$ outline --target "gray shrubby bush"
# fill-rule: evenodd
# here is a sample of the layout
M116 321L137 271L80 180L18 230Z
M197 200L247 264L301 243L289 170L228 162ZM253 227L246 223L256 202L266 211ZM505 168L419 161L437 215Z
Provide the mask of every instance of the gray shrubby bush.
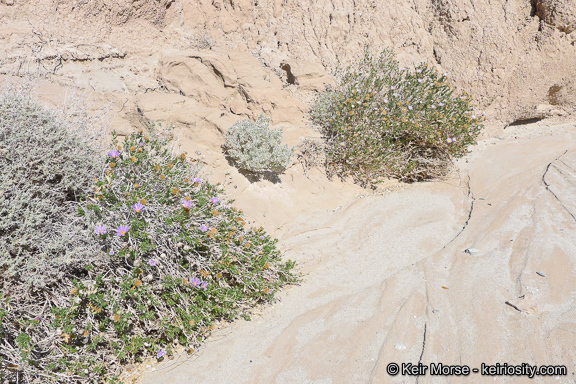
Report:
M7 281L14 277L36 287L41 287L54 282L63 277L64 271L92 256L95 246L89 239L87 228L77 216L77 201L92 188L94 176L98 174L104 163L99 157L97 151L89 146L81 134L82 127L71 127L21 92L4 92L0 98L0 275Z
M224 146L225 151L231 158L239 169L258 175L267 172L281 173L287 168L290 163L293 154L293 150L286 145L281 145L282 137L282 130L270 130L269 125L270 119L261 114L255 123L248 120L239 121L232 125L226 135Z

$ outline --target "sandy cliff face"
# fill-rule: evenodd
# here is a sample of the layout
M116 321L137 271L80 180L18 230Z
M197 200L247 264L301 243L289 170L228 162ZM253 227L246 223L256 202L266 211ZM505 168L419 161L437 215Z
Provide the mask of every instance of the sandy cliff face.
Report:
M576 100L573 92L576 75L576 6L569 0L498 1L480 0L426 0L378 2L374 1L217 0L105 1L4 0L1 5L0 36L4 52L0 72L19 75L27 71L53 73L59 81L80 86L92 86L95 90L131 94L158 89L162 84L164 70L161 51L165 49L220 49L224 51L239 47L252 53L270 70L288 79L285 63L289 61L317 63L331 70L338 62L349 63L360 55L366 43L376 51L392 46L404 65L426 60L449 74L458 86L472 94L489 116L506 122L574 111ZM227 104L223 93L211 96ZM236 58L230 66L241 65ZM323 77L327 73L316 73L315 77Z
M538 1L533 4L527 1L470 1L428 0L379 2L373 1L263 1L216 2L202 1L183 4L182 26L199 27L212 32L218 40L228 36L236 36L245 42L249 49L256 51L273 68L277 68L283 59L290 58L313 60L332 68L339 60L346 63L359 56L365 43L377 51L385 47L393 47L404 64L426 60L437 65L440 70L448 72L457 84L474 96L481 108L486 109L493 117L509 121L543 116L537 108L539 104L557 105L556 109L573 110L574 101L565 101L558 105L553 93L571 87L576 71L575 61L576 53L574 27L576 13L570 1Z

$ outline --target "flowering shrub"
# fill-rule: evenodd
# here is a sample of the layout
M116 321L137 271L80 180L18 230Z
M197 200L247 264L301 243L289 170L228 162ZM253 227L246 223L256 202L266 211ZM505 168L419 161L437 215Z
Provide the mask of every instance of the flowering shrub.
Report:
M80 249L79 253L53 251L52 256L63 258L57 279L47 280L37 287L18 269L10 270L10 260L17 262L24 251L36 262L37 276L42 276L48 262L39 254L42 250L28 246L19 251L10 251L8 260L0 269L4 278L0 295L0 382L115 382L123 364L149 357L162 359L173 354L175 347L179 345L191 351L203 341L220 320L231 320L240 315L245 317L253 304L272 301L278 287L296 279L290 272L294 262L283 262L272 238L261 229L247 228L242 212L232 207L220 195L222 189L203 180L196 165L187 161L184 154L175 156L168 147L170 140L152 128L149 133L139 132L126 137L122 144L113 136L113 147L98 166L94 165L82 174L90 175L91 185L85 180L80 193L53 202L67 207L65 220L45 232L64 229L74 223L79 229L70 233L65 248ZM84 167L68 161L89 162L91 158L69 159L65 153L78 151L75 147L67 146L52 154L47 152L44 161L63 162L63 167ZM1 190L9 192L7 201L4 193L1 208L11 215L16 215L5 202L15 199L12 189ZM27 199L30 203L30 216L34 216L36 199L45 195L32 195ZM34 166L20 170L33 181L37 171ZM35 142L30 128L20 139ZM25 111L14 112L27 127ZM12 227L2 227L3 233L11 234ZM40 115L38 123L51 120ZM52 179L47 179L46 190L52 185Z
M452 158L464 155L469 145L473 144L482 127L481 118L474 115L471 109L471 99L465 94L455 95L455 90L450 86L446 75L441 75L425 64L418 65L413 72L399 67L391 51L384 51L378 58L373 58L366 49L364 57L356 68L349 67L339 73L340 81L337 89L328 91L318 97L311 110L312 121L319 126L326 140L326 164L328 174L343 177L352 176L355 181L365 185L372 185L384 177L393 177L406 181L417 181L445 176Z
M290 163L293 152L287 145L281 146L282 136L282 130L270 130L269 125L270 119L261 114L255 123L248 120L237 122L231 126L225 137L224 147L225 151L235 163L239 169L258 175L267 172L273 172L278 173L283 172Z

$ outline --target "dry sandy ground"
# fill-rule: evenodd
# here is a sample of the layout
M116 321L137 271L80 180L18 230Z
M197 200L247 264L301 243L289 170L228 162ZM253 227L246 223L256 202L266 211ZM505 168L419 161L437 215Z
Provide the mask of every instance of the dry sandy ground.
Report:
M304 278L301 285L285 289L276 305L265 309L250 322L240 321L215 333L197 354L156 364L139 384L197 383L525 383L576 383L576 229L576 123L552 126L541 123L507 128L502 137L483 140L458 166L458 172L448 181L408 185L384 194L352 199L341 209L323 209L301 215L280 231L281 246L286 258L297 259ZM481 368L481 363L496 364L566 365L567 376L505 377L471 373L466 377L422 376L388 375L387 366L391 363L440 363Z

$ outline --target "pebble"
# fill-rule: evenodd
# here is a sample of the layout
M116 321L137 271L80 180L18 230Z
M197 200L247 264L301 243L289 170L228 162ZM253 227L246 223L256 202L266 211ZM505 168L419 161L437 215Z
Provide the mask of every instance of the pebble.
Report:
M406 348L406 346L402 344L396 344L394 347L395 349L400 350L405 350Z
M538 276L546 277L546 275L542 272L538 272L537 270L536 274L540 275Z
M464 252L469 254L472 255L478 254L480 251L478 249L472 248L467 248Z

